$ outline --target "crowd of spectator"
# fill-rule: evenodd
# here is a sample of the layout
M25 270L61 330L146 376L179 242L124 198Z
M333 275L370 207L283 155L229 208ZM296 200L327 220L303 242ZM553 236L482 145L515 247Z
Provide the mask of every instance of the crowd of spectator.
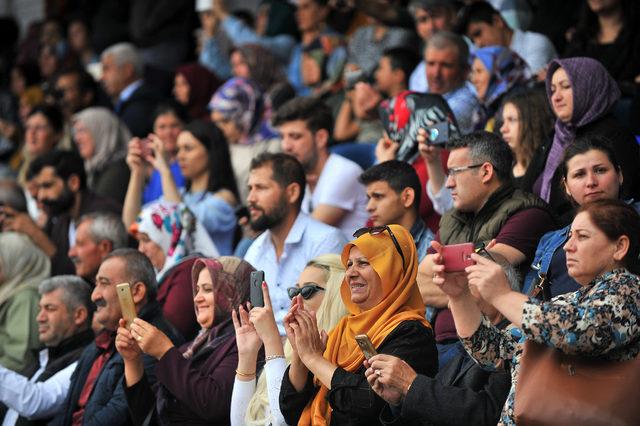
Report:
M0 17L0 383L0 418L3 425L124 425L171 424L290 425L427 424L442 425L544 423L537 412L519 407L519 377L530 370L534 352L547 350L603 366L637 359L640 346L640 4L633 0L299 0L80 1L50 0L42 3L44 18L20 29L21 15ZM580 396L551 388L563 423L580 424L584 416L562 405ZM614 424L624 418L640 424L640 413L597 406L592 412Z

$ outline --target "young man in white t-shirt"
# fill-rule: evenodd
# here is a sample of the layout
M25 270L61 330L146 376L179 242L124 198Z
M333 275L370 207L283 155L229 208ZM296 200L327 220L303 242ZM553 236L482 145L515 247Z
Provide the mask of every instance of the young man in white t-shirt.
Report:
M307 187L301 210L322 222L340 228L348 239L351 239L354 231L364 226L367 220L366 203L367 205L366 191L363 185L359 183L358 178L362 172L361 167L354 162L338 155L329 153L328 146L333 124L333 120L330 109L322 102L313 98L299 97L289 101L279 108L273 122L281 134L283 151L293 156L303 165L307 182Z

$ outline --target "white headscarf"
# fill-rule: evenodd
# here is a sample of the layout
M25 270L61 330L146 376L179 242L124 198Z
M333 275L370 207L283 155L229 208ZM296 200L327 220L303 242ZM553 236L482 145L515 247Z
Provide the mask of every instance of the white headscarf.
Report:
M28 288L37 288L43 280L50 276L50 260L43 251L38 248L27 236L21 233L11 232L2 232L0 235L0 307L8 300L16 294L21 291Z

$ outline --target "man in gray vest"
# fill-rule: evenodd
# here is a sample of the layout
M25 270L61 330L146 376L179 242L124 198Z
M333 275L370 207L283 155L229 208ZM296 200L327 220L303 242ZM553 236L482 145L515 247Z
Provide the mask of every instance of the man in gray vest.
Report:
M513 155L508 145L495 134L483 131L466 135L452 141L449 146L450 152L447 164L448 174L445 185L451 192L454 208L442 217L432 253L427 255L420 265L417 280L425 305L436 309L434 326L439 352L440 368L459 351L463 350L459 344L452 316L447 308L448 298L432 281L434 274L443 274L446 280L467 280L464 272L444 273L440 246L470 242L479 245L496 241L491 250L501 255L514 266L528 266L533 258L540 236L554 228L554 221L544 202L537 197L514 187L512 173Z

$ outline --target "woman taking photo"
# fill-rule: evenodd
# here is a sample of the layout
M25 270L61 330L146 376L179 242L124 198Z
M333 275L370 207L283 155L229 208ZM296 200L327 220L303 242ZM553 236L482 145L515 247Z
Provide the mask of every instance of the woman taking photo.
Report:
M585 136L579 138L566 149L564 162L561 168L566 194L573 204L579 207L588 202L600 199L619 199L623 178L622 171L611 146L608 141L600 137ZM569 237L570 225L561 229L547 233L540 239L531 268L524 282L523 290L524 294L530 294L534 286L545 290L540 296L547 300L558 295L575 291L579 288L579 284L568 274L565 252L561 249ZM636 210L640 210L640 205L636 202L633 206Z
M414 370L433 377L437 369L437 355L433 334L425 317L424 305L415 280L418 266L415 246L408 231L398 224L386 227L364 228L356 232L357 238L344 247L342 261L346 268L345 278L341 286L341 296L349 314L341 320L328 337L321 339L316 319L299 301L293 304L284 321L287 335L293 349L291 365L285 373L280 394L280 407L287 424L373 424L379 422L378 418L385 402L370 389L365 377L364 356L355 339L356 335L366 333L378 353L391 353L404 359Z
M561 174L558 170L565 150L578 136L591 135L598 135L610 140L625 177L622 192L624 199L640 198L640 180L637 166L640 156L637 142L631 133L620 125L610 112L620 96L620 90L605 68L597 61L590 58L579 57L552 60L548 68L546 83L547 94L556 118L554 136L537 150L523 179L523 188L530 190L548 202L557 214L562 215L573 208L564 196L561 183Z
M73 136L79 155L83 158L87 175L87 185L89 189L98 194L112 199L121 204L124 202L129 175L129 169L125 161L127 141L132 137L125 124L114 114L109 110L103 107L89 107L74 115L73 120Z
M291 356L291 345L287 342L283 347L271 306L268 288L264 285L263 290L265 307L254 307L248 314L243 307L239 308L239 319L233 313L238 349L238 373L234 385L231 407L231 425L265 425L282 426L286 424L281 412L278 400L283 376ZM288 288L289 297L297 303L302 303L307 310L315 313L319 329L331 330L347 312L339 294L345 271L338 254L328 254L319 256L308 263L295 286ZM243 375L239 373L246 372L255 365L259 351L264 343L266 365L256 384L255 374Z
M140 425L151 419L152 424L208 424L229 425L229 414L234 372L238 358L231 312L237 306L246 302L249 296L249 278L253 267L239 258L221 257L217 259L198 259L194 265L192 275L194 303L197 320L202 328L195 340L179 348L175 347L164 333L140 319L135 319L129 330L124 327L125 323L122 319L116 340L116 347L124 359L125 373L124 387L133 424ZM142 352L158 359L156 374L158 382L154 395L145 375L142 360Z
M137 176L143 173L143 160L151 164L161 177L163 195L160 201L174 203L184 203L206 229L220 254L225 255L232 253L236 221L234 210L239 198L225 138L220 129L211 123L197 120L187 125L178 137L177 143L178 147L177 160L180 170L186 181L184 190L179 189L174 180L163 141L154 135L150 136L150 149L145 152L130 150L129 161L133 174ZM138 206L131 205L139 198L142 187L140 178L132 179L129 184L123 217L126 224L126 219L137 216L140 210Z
M512 386L503 410L500 424L515 424L514 407L518 405L516 389L524 345L528 341L554 348L565 354L595 357L611 361L622 361L635 358L640 350L640 329L636 326L640 320L637 307L640 303L640 283L638 257L640 250L640 217L634 209L621 201L604 199L582 205L572 223L569 238L564 247L568 273L581 287L576 292L558 296L547 302L538 301L511 289L500 266L475 254L470 255L476 264L466 268L469 286L458 286L452 280L445 282L439 271L434 279L448 296L457 331L467 351L478 362L486 368L493 369L505 361L511 361ZM482 299L492 305L512 323L513 327L502 331L491 325L481 313L471 293L479 294Z
M192 267L198 257L215 257L219 255L207 232L184 204L162 203L154 203L142 210L135 223L131 226L129 231L138 242L138 250L149 258L155 270L158 287L157 299L163 309L163 315L181 334L187 340L194 338L199 328L194 314L190 314L193 303L191 276Z

